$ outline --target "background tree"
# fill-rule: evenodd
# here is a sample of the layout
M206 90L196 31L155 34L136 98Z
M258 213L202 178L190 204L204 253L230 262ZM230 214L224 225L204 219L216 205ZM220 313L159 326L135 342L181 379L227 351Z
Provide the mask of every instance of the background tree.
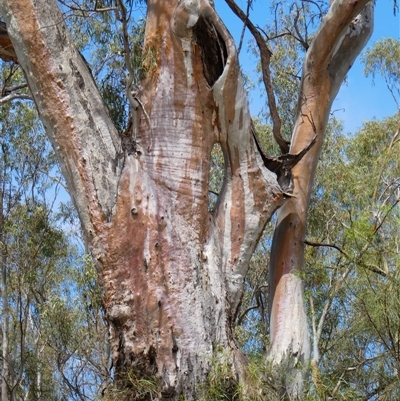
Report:
M0 149L0 187L1 213L0 217L1 281L1 335L2 343L1 366L1 401L34 400L77 400L92 399L109 378L105 329L100 308L100 292L97 286L96 272L92 263L84 259L75 238L66 234L66 219L73 219L70 210L64 206L61 213L56 213L55 199L62 183L55 157L31 101L12 100L12 88L23 88L21 73L15 66L1 65L3 102L7 98L0 111L1 144Z
M313 362L316 369L313 376L315 388L320 397L332 396L341 399L397 399L399 390L395 352L397 337L393 334L398 329L397 306L399 297L396 289L398 284L398 248L397 244L398 220L398 165L397 161L399 128L399 114L381 121L372 121L364 124L363 128L354 136L344 136L337 128L328 139L319 171L313 205L310 215L307 259L311 266L306 272L309 299L313 320L314 351ZM398 92L398 73L394 67L393 58L397 44L393 39L377 42L363 57L368 73L382 74L392 95Z

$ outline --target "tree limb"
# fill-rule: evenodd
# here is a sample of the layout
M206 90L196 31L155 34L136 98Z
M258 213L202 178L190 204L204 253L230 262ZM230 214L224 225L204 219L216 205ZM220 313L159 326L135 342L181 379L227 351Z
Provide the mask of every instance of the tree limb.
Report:
M246 28L246 23L244 23L243 26L240 38L237 52L239 56L242 47L244 36ZM251 0L247 0L246 18L247 21L249 17L249 13L251 4Z
M350 260L350 259L349 255L338 246L334 244L325 243L313 242L306 240L304 240L304 244L315 247L328 247L333 248L337 250L347 258Z
M12 101L13 100L18 99L29 100L33 101L33 99L30 95L24 94L14 93L12 93L8 95L1 98L0 99L0 105L2 105Z
M341 45L345 33L349 28L353 20L364 8L368 4L369 0L335 0L332 4L319 29L315 35L314 39L310 47L306 61L307 67L311 72L316 71L317 73L327 66ZM350 35L352 42L356 35ZM352 53L356 53L353 47Z
M25 73L32 94L40 110L41 118L55 150L59 158L72 196L86 231L94 234L92 221L100 222L109 218L116 200L118 180L122 166L120 159L121 146L120 139L90 72L75 46L66 26L61 12L55 0L5 0L0 3L0 11L7 24L7 29L18 57L18 61Z
M260 52L261 64L264 84L267 93L268 103L272 121L273 129L273 135L280 148L282 153L285 154L289 152L289 148L290 142L284 139L281 134L281 120L279 116L272 84L270 68L270 60L272 54L260 32L241 9L237 5L234 0L226 0L226 2L232 10L242 21L247 27L255 39Z

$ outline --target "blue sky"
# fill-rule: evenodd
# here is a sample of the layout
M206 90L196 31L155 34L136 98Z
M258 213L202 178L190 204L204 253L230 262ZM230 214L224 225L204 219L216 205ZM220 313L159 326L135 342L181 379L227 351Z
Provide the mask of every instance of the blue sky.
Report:
M376 76L374 86L371 78L364 77L363 68L358 58L349 73L346 82L339 92L332 108L335 112L335 116L344 122L344 132L354 132L361 127L363 122L375 118L380 119L392 115L396 112L396 106L383 80ZM385 37L400 38L400 18L399 11L395 17L393 10L394 0L377 0L375 12L375 30L365 49L369 47L376 41ZM221 17L233 36L238 42L242 28L242 24L226 5L224 0L215 0L217 10ZM254 0L253 6L250 17L254 23L263 26L272 21L273 17L269 12L269 6L267 0ZM247 31L240 59L243 70L251 76L257 65L257 60L246 51L247 44L251 37ZM265 99L260 98L260 94L255 90L250 97L252 114L257 114L265 104ZM238 5L245 9L247 0L237 0Z

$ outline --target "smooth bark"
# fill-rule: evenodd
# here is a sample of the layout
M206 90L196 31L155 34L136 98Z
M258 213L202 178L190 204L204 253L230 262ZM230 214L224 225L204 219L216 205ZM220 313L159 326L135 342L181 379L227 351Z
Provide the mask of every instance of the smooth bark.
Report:
M207 0L164 1L149 0L144 53L151 57L152 64L137 94L143 109L138 108L135 116L135 135L122 138L115 129L87 67L74 47L55 0L1 0L0 5L19 62L24 70L37 107L60 161L72 196L103 278L104 305L109 323L116 376L122 379L128 371L138 378L151 376L158 382L158 399L195 398L211 367L212 361L222 349L229 362L233 382L243 378L246 362L234 341L233 330L251 254L265 225L273 213L285 200L275 175L266 168L253 137L251 121L233 40ZM300 153L316 138L316 144L293 169L294 195L279 211L271 254L270 287L271 344L269 357L284 377L283 390L293 398L300 397L310 352L308 328L303 301L303 285L298 273L304 266L304 240L308 205L316 167L332 102L348 70L372 32L372 5L364 1L335 0L310 46L305 60L291 153ZM208 212L208 181L211 148L220 142L225 158L225 181L214 213Z
M129 371L138 379L151 376L158 384L158 399L196 398L214 359L221 350L229 362L233 382L239 381L245 368L245 359L235 343L233 333L235 317L242 297L244 280L253 250L271 214L283 203L284 198L275 176L264 165L253 138L250 117L233 40L208 1L148 1L145 54L151 55L155 67L149 70L138 94L145 111L139 109L136 138L121 139L113 126L88 70L73 45L59 10L54 0L3 0L0 4L20 64L24 70L37 107L61 163L68 185L102 274L104 294L104 305L109 323L116 376L122 380ZM208 182L211 149L215 143L220 143L224 153L226 166L224 186L214 213L208 212Z
M284 390L293 398L301 397L304 380L304 375L307 370L310 358L310 344L308 324L305 312L301 274L304 268L304 242L306 231L307 214L314 178L332 103L349 69L371 35L373 27L373 4L366 0L360 1L336 0L332 4L313 40L307 53L304 64L296 120L291 145L291 154L303 149L316 135L316 144L292 170L294 181L293 196L278 210L277 221L272 244L270 264L270 326L271 344L268 357L276 366L286 370L283 386Z

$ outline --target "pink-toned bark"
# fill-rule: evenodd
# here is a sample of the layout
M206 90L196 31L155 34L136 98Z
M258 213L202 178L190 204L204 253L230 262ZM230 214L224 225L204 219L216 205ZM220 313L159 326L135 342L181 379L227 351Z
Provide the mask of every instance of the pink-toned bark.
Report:
M38 109L60 161L72 196L102 273L105 309L110 326L113 361L118 377L131 370L138 376L154 376L159 384L159 399L195 398L200 384L204 381L218 349L223 349L230 362L234 380L241 379L246 362L233 339L234 322L243 291L243 283L254 247L271 214L285 201L274 174L266 169L253 138L251 121L234 45L231 37L207 0L148 0L145 48L157 62L142 83L139 96L146 112L137 111L137 137L122 140L112 123L87 67L74 47L55 0L3 0L0 4L18 61L24 70ZM305 60L298 113L291 148L291 153L300 153L317 134L316 144L293 170L295 195L280 208L272 247L270 288L271 342L269 357L278 365L289 367L285 391L295 398L301 394L303 371L309 359L308 328L303 304L302 283L297 273L304 265L304 240L308 204L316 166L331 105L348 69L372 31L372 7L365 1L335 0L317 33ZM208 182L211 148L220 142L225 158L225 181L214 213L208 212Z
M371 35L373 27L373 4L366 1L335 0L332 4L307 53L304 64L296 120L290 149L291 153L299 152L317 135L315 144L292 170L294 182L293 197L286 202L277 214L277 221L272 244L270 264L270 321L271 345L268 357L276 364L287 368L288 373L284 381L284 389L294 397L300 397L304 378L304 371L307 369L310 357L310 345L308 325L303 302L303 286L300 274L304 268L304 242L306 231L307 214L314 178L332 103L349 69Z
M239 380L244 370L244 359L233 339L234 320L242 297L244 279L252 253L267 221L284 200L275 175L266 169L254 143L249 112L233 41L208 1L148 1L145 47L156 58L156 66L145 78L139 95L146 113L139 112L137 143L126 149L111 122L88 70L73 45L55 0L4 0L1 5L19 62L23 68L40 114L62 164L70 191L91 244L93 254L101 269L104 292L104 305L110 326L114 365L119 378L132 369L138 377L151 375L159 382L159 399L195 398L210 369L213 357L222 349L230 362L233 380ZM208 182L211 149L219 141L226 159L226 176L215 213L208 212ZM206 46L215 41L215 62L210 61Z

